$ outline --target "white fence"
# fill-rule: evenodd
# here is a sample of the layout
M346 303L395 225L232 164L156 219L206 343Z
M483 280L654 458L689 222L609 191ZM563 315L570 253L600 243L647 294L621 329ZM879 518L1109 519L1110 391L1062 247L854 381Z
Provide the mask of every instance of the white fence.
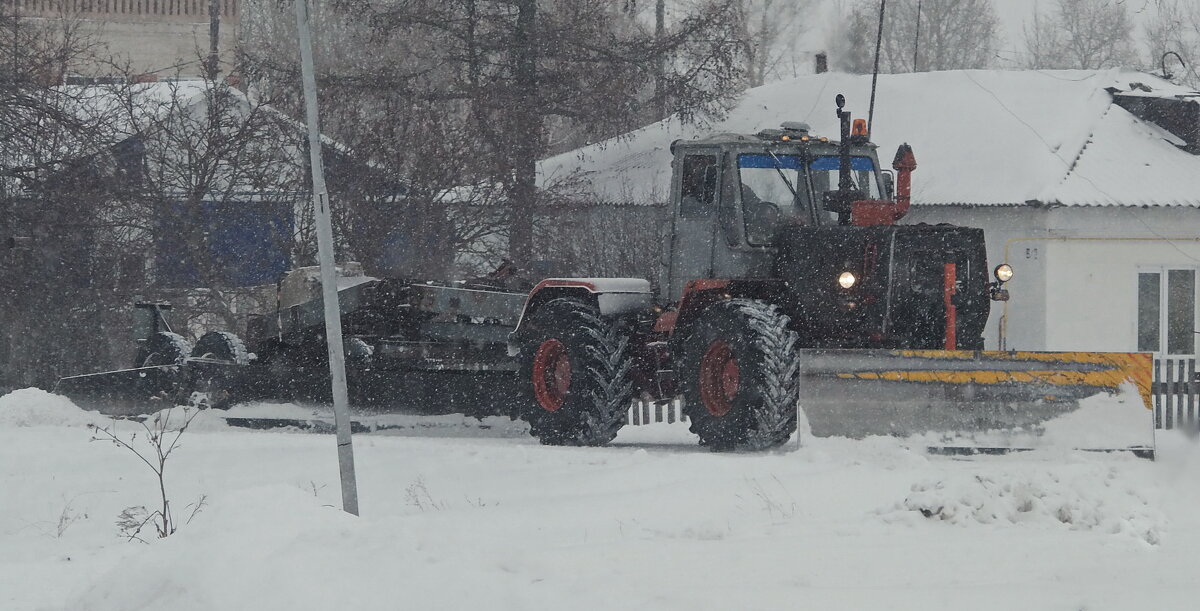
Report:
M633 403L628 413L627 424L632 425L642 425L656 423L666 423L685 422L686 418L682 411L682 403L679 399L664 403L637 401Z

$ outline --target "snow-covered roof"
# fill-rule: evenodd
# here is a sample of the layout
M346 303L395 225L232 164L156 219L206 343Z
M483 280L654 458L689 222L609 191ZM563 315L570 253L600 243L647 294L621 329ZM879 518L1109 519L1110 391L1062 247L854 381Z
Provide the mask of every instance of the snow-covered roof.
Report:
M203 103L207 84L198 80L176 80L130 84L64 85L60 90L75 102L76 112L83 120L103 119L116 137L121 138L133 135L176 109L194 109Z
M918 205L1015 205L1027 203L1084 205L1200 206L1200 157L1179 149L1180 140L1155 124L1143 121L1113 102L1112 89L1162 97L1200 99L1200 94L1145 73L1119 70L1096 71L951 71L879 76L872 140L879 144L881 162L888 164L896 147L905 141L913 146L919 166L913 177L913 200ZM714 132L752 133L790 121L807 121L815 134L838 138L834 96L843 93L855 118L867 118L871 76L829 73L802 77L749 90L724 119L707 126L683 125L671 118L613 139L549 158L539 165L542 186L571 181L576 197L616 203L663 203L669 196L672 140L695 139Z

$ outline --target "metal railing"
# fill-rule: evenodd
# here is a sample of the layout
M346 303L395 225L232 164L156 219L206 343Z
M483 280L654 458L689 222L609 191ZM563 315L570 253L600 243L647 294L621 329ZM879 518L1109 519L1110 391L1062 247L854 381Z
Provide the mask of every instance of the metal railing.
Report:
M1155 422L1155 429L1197 428L1200 408L1200 382L1197 378L1196 359L1192 358L1155 358L1154 363L1154 371L1152 393L1154 398Z

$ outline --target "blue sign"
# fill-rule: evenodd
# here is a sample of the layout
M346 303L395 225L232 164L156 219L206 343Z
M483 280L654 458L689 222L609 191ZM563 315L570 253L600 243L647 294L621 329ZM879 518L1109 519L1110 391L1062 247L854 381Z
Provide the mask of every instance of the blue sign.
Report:
M276 283L289 268L293 229L293 211L291 202L203 202L198 218L186 218L182 202L172 206L158 218L155 251L156 285L169 288L192 288L209 286L200 273L203 266L211 269L217 286L240 287ZM202 252L193 251L198 247L203 248Z
M839 170L839 157L835 156L823 156L815 159L810 166L812 170ZM851 157L851 169L857 171L872 171L875 169L872 159L868 157Z
M739 167L744 168L752 168L769 169L773 168L784 169L797 170L801 169L801 164L799 156L789 155L785 155L775 156L763 154L741 154L738 158Z

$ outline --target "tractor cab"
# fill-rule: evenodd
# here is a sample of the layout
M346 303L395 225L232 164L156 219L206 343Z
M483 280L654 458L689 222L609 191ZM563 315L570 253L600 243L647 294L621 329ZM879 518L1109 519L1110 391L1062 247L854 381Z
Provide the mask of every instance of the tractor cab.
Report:
M838 141L813 133L804 123L789 123L751 135L718 134L699 140L674 142L672 230L660 268L658 305L668 310L702 298L697 293L716 290L715 296L741 294L777 303L797 327L803 346L817 348L980 348L991 299L1003 298L1002 281L989 283L982 230L964 227L896 224L908 211L915 158L908 144L899 146L888 173L882 170L865 121L852 119L840 94L836 99L840 130Z
M891 175L880 170L875 146L862 137L853 137L844 144L811 133L808 124L787 121L778 129L763 130L754 135L720 134L692 141L673 143L672 236L659 279L669 301L679 300L687 282L695 278L764 277L771 275L775 248L780 237L803 227L834 226L850 222L849 208L841 203L845 196L839 194L853 192L853 200L877 201L891 198ZM843 155L848 161L849 189L843 189L842 168Z

